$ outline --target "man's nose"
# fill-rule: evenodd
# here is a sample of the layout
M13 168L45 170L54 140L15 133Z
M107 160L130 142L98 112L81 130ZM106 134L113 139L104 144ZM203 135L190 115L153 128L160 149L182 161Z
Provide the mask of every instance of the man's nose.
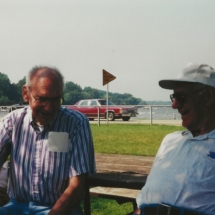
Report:
M47 100L44 104L43 107L44 110L48 111L52 111L54 108L54 104L53 106L52 102Z
M182 103L176 99L174 99L172 103L172 107L173 109L177 109L181 107L182 105Z

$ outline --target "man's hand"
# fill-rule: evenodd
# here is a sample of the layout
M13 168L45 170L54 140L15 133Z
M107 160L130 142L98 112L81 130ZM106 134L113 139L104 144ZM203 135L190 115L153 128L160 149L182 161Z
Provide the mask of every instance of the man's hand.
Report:
M138 208L136 208L133 214L133 215L137 215L141 214L141 210Z
M67 188L62 195L57 201L51 210L48 214L49 215L69 215L74 207L80 204L80 203L83 198L85 190L85 182L86 174L84 174L77 176L73 177L69 180L69 184Z

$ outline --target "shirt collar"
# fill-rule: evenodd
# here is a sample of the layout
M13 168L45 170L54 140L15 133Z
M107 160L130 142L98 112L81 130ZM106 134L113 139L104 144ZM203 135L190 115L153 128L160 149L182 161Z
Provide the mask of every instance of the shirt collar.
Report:
M29 115L30 119L30 123L34 129L38 130L39 129L37 123L33 120L32 111L29 105L27 109L27 114ZM60 111L61 112L62 111L62 107L60 107L59 111L55 118L49 123L49 125L44 126L44 130L46 130L51 127L51 126L54 122L57 117L58 117Z
M40 133L41 132L43 131L40 129L38 124L33 120L32 111L30 107L28 107L27 112L30 118L30 123L33 128L35 131ZM48 128L49 128L51 123L48 125L44 126L44 129L42 130L48 130Z
M193 137L192 133L188 130L186 130L182 132L183 137L184 136L187 135L191 138L190 139L202 140L210 138L211 139L215 139L215 130L213 130L210 132L202 135L196 136L198 137Z

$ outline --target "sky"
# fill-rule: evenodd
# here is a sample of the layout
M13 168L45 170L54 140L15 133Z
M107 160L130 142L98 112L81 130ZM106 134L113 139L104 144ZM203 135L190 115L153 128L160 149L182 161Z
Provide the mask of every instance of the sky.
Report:
M55 66L61 71L66 81L71 81L79 85L83 88L88 86L101 90L107 91L107 85L103 86L102 81L102 72L103 68L117 78L108 84L109 92L116 93L128 93L145 101L169 101L169 95L173 91L160 88L158 84L158 80L176 78L189 62L205 64L215 67L215 12L215 0L209 0L30 0L0 0L0 72L6 74L12 83L16 83L23 78L32 67L39 65Z

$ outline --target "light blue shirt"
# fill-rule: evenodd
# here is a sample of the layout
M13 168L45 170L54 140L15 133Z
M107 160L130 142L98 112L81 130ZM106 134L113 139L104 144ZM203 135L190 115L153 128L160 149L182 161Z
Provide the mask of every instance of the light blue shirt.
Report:
M49 125L41 129L32 120L32 113L29 107L14 111L4 117L0 125L0 168L10 153L10 177L8 191L9 196L20 201L29 201L40 202L50 204L54 204L68 186L68 182L71 177L86 173L90 175L95 173L95 163L93 142L90 128L88 120L85 115L78 112L62 108L59 110L58 114Z
M138 195L136 199L138 207L143 208L146 204L163 203L178 207L195 210L206 214L215 215L215 130L210 133L194 137L192 135L189 131L177 132L167 135L164 139L155 158L151 171L147 179L147 182Z

